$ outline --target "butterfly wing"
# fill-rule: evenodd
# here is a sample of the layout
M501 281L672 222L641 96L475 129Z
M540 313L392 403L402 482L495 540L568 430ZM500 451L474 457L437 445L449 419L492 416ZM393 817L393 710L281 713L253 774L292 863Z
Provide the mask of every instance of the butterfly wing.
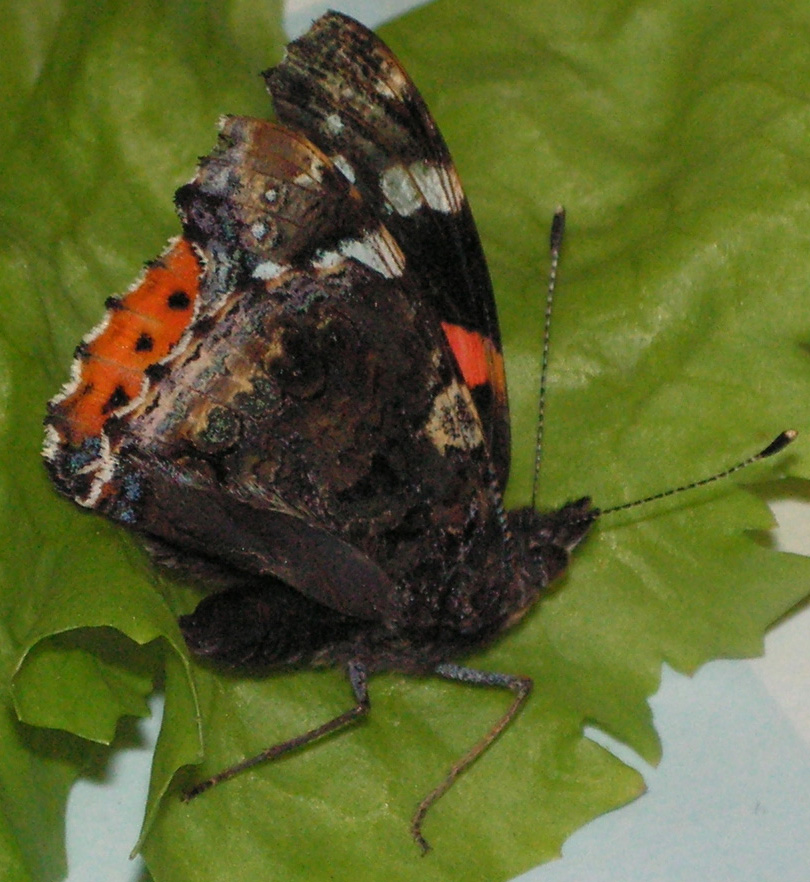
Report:
M416 296L407 261L394 238L343 174L300 134L258 119L225 118L219 149L201 162L196 177L176 194L185 236L169 251L192 254L200 276L181 293L174 283L165 260L154 265L141 284L111 310L114 318L128 314L124 334L115 322L107 322L82 352L73 391L52 403L50 465L62 492L171 547L251 576L272 576L337 613L385 623L389 627L475 629L477 618L488 622L501 597L489 587L501 580L503 537L498 503L489 490L489 452L468 387L460 381L435 316ZM168 355L142 372L143 389L96 400L91 377L103 352L105 377L113 357L130 369L142 336L131 325L144 320L143 286L163 301L193 301L196 312ZM87 422L77 449L77 419Z
M284 60L265 75L279 121L304 133L350 178L374 213L382 218L404 253L417 295L429 303L441 322L463 378L471 390L482 422L500 487L504 487L509 469L510 447L508 406L500 334L491 282L473 217L445 142L415 85L386 45L370 31L347 16L331 11L318 20L304 36L289 45Z

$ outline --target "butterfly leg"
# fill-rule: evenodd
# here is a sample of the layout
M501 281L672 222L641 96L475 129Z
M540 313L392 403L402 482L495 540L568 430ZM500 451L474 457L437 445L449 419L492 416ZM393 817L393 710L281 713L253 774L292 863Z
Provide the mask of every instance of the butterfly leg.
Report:
M368 713L370 706L367 685L367 669L358 659L347 663L347 675L355 697L356 703L353 707L323 724L297 736L267 748L256 755L245 759L240 762L185 790L182 795L182 801L187 802L215 785L227 780L244 771L264 762L273 760L351 724Z
M528 677L483 671L450 663L438 665L434 673L443 678L473 685L506 688L513 692L514 698L508 709L485 735L463 756L452 766L442 782L421 801L412 819L411 826L412 835L424 854L431 848L422 833L422 826L427 813L434 803L446 793L456 780L497 738L510 723L527 699L533 687L533 681Z

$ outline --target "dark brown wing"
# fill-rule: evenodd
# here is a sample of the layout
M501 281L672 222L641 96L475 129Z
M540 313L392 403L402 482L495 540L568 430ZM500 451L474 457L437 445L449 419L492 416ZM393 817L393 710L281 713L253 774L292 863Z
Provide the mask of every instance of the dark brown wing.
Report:
M304 36L289 45L283 62L264 74L280 121L306 134L353 182L372 211L385 223L404 253L419 296L431 304L443 326L465 381L474 395L501 486L508 475L510 451L509 418L498 321L489 274L472 214L445 142L416 87L388 47L368 29L346 16L332 11L320 18Z
M321 152L300 135L271 123L248 118L227 118L219 149L203 160L194 180L176 194L185 235L202 257L198 316L171 356L150 373L151 387L106 429L110 452L99 475L95 506L109 516L181 550L251 576L275 576L313 600L343 615L422 629L475 627L500 600L492 585L501 582L503 531L498 502L489 489L490 455L468 387L461 382L435 316L415 297L406 258L359 193Z

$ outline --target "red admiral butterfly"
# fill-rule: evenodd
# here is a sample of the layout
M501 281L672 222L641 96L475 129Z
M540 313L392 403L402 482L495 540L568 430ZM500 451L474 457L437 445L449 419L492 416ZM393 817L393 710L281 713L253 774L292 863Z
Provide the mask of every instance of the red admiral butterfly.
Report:
M475 670L451 661L480 648L519 621L562 570L598 514L586 497L544 514L528 507L505 513L501 500L509 469L510 443L506 385L494 297L476 228L445 143L415 86L387 47L366 28L341 14L327 13L265 75L280 123L226 116L218 146L174 197L184 230L127 294L108 300L106 317L77 347L71 380L49 404L44 455L51 477L62 494L140 533L156 562L209 581L218 588L179 622L193 654L241 668L331 664L345 667L357 702L347 713L198 785L190 796L250 765L300 746L368 712L367 673L394 670L510 689L515 697L507 713L419 806L411 830L423 849L422 822L428 809L513 718L533 685L526 677Z

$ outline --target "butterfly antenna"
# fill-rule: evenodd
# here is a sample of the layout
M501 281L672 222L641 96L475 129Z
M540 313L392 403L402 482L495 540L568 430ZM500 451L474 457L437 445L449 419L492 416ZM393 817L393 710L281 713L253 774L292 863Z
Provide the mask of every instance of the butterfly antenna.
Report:
M538 413L535 452L535 458L531 505L533 509L536 503L542 454L547 379L550 343L551 320L559 259L565 227L565 209L561 206L556 209L552 222L550 234L550 266L546 298L541 369L538 402Z
M599 511L599 517L633 508L687 491L698 488L725 478L759 461L777 454L790 444L797 437L798 431L791 429L782 432L767 446L754 455L747 458L730 467L703 479L695 481L633 501L608 508Z

